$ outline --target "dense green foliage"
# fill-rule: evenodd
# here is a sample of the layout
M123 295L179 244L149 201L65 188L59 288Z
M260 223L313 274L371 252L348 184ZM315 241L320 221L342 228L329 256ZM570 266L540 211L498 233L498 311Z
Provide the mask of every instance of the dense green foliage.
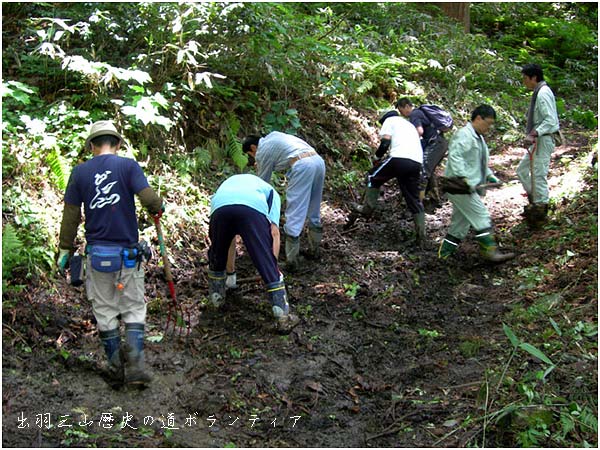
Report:
M377 3L192 3L77 3L73 4L9 3L4 8L3 47L3 177L48 187L49 181L58 202L71 166L87 157L81 148L88 125L98 119L113 118L125 133L127 154L148 161L150 172L171 170L191 183L214 183L203 176L209 168L230 173L246 165L238 140L249 132L287 131L303 136L342 163L363 162L369 147L362 144L346 148L356 138L331 128L336 116L322 115L338 106L364 111L372 116L400 96L442 104L461 122L478 102L491 103L501 115L497 127L509 139L523 122L529 96L520 83L519 65L532 61L542 63L558 98L561 120L594 129L597 125L597 4L548 3L477 3L472 5L473 34L465 34L459 25L439 19L439 11L429 4ZM5 189L3 207L5 222L15 224L15 231L27 249L37 248L36 243L55 243L56 215L36 206L33 199L23 194L17 183ZM29 271L52 261L46 249L29 261ZM339 182L333 177L330 183L344 183L353 179L352 171Z
M58 202L72 166L88 156L81 150L88 124L96 120L113 118L125 133L127 154L148 162L152 174L171 170L191 183L215 183L203 176L209 168L230 173L246 165L238 140L248 132L267 132L275 129L298 134L314 142L320 151L344 163L364 161L369 151L365 143L345 148L357 140L346 131L339 132L331 127L338 105L374 115L401 95L446 106L460 123L477 103L488 102L501 114L497 127L509 140L523 120L529 96L520 83L520 64L531 61L542 63L558 98L561 120L596 128L597 12L596 4L546 3L481 3L472 5L473 34L465 34L458 24L448 24L433 5L393 3L193 3L79 3L71 4L4 4L3 49L3 177L47 187L50 182ZM37 206L17 185L5 189L3 208L5 222L17 225L15 230L27 249L37 248L36 243L55 243L57 215ZM48 249L28 261L28 272L51 262ZM346 184L356 178L351 171L330 183Z
M7 3L3 4L3 57L2 61L3 289L16 289L25 279L51 271L62 209L60 205L71 167L89 157L82 149L87 129L94 120L114 119L125 136L125 154L137 158L147 170L151 184L181 209L181 217L200 221L207 194L226 175L243 169L246 163L239 141L247 133L280 130L304 136L329 158L333 169L327 182L334 187L356 183L369 151L368 143L357 142L377 113L401 96L442 105L453 113L457 125L464 122L475 105L488 102L500 113L496 128L510 141L521 133L530 94L521 84L520 66L527 62L540 62L558 99L562 125L597 129L597 3L473 3L471 8L472 34L465 34L460 24L449 23L434 5L418 3ZM354 112L362 121L355 131L334 126L342 110ZM544 436L523 436L520 444L538 445ZM581 424L565 424L565 432ZM558 444L571 445L563 438Z

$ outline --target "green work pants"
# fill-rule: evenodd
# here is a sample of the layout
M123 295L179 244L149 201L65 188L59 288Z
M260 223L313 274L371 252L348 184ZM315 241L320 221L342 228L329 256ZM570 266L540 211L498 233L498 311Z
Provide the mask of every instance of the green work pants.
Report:
M542 203L547 204L549 200L549 192L547 178L551 157L555 147L553 139L550 135L544 135L537 138L537 148L534 154L534 176L535 192L531 193L531 179L529 154L526 152L516 170L517 175L524 189L532 200L532 203ZM532 147L528 150L531 151Z
M492 222L489 213L480 196L475 192L470 194L448 194L448 198L451 202L453 206L453 212L448 233L453 236L461 240L465 238L471 227L476 231L486 229L492 227Z

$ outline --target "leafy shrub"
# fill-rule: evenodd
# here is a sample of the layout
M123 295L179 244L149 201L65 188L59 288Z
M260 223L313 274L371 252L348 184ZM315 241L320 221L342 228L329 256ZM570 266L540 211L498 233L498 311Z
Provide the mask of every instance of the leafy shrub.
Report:
M13 270L18 266L23 265L24 261L22 256L23 244L19 238L13 225L9 224L4 225L2 232L2 277L3 289L5 289L7 281L10 279Z

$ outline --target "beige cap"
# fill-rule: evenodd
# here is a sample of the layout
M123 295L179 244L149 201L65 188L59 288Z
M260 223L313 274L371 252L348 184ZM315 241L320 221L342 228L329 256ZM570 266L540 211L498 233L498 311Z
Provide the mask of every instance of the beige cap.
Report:
M106 135L111 135L116 137L122 141L122 136L121 136L112 122L107 120L106 120L96 122L91 126L90 133L85 142L85 148L90 150L91 146L91 140L99 136Z

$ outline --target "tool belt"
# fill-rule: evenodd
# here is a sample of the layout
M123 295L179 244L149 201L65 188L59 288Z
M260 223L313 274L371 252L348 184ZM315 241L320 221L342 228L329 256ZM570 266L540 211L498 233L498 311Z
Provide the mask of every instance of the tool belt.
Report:
M130 248L116 245L101 245L99 244L86 246L86 253L91 256L91 265L93 269L100 272L109 273L120 271L123 266L127 268L132 268L138 265L138 269L144 259L149 260L151 256L151 251L148 245L145 241L141 241Z
M290 166L291 166L301 159L311 157L316 155L318 154L314 151L305 151L291 158L289 158Z

